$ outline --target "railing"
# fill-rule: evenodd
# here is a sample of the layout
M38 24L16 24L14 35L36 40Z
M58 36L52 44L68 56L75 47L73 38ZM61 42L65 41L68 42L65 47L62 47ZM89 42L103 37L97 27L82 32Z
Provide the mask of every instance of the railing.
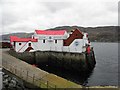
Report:
M3 60L2 64L3 62L3 68L8 71L17 76L23 80L34 85L35 86L39 87L40 88L48 88L54 90L56 90L57 86L50 82L44 79L47 75L47 73L44 77L38 78L36 74L33 74L31 73L27 70L19 66L19 68L17 65L13 66L12 63L8 62Z

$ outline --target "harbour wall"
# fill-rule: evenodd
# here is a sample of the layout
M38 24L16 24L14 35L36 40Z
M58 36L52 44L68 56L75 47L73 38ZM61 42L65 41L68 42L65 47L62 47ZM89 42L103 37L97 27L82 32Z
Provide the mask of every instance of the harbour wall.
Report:
M96 61L95 63L95 58L94 53L92 50L90 54L84 53L75 53L61 52L57 52L45 51L47 52L43 51L29 52L18 53L12 50L10 50L9 53L10 54L15 57L20 59L30 64L43 65L47 65L51 66L65 69L70 71L85 72L90 70L94 68Z

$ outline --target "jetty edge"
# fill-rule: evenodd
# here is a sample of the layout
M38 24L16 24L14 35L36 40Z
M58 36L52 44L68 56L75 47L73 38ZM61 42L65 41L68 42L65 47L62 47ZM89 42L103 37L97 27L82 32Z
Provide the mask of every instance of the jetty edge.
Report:
M77 72L78 73L88 72L93 70L95 66L96 63L93 52L92 50L90 54L82 53L81 54L77 53L72 53L60 52L56 52L46 51L48 52L43 51L29 52L18 53L13 50L9 50L8 53L13 56L30 64L40 66L40 65L44 66L48 65L55 68L62 68L69 71L73 71L73 70Z
M66 89L70 88L71 90L75 89L73 90L84 90L82 89L87 90L118 90L120 89L116 86L93 86L87 87L79 85L70 81L64 79L53 74L51 74L36 67L34 67L31 65L23 61L22 61L19 59L12 56L5 50L3 50L2 54L0 54L2 57L2 68L10 72L18 77L23 80L29 83L31 84L29 85L34 85L38 87L39 88L46 88L50 89L51 87L51 89L55 88L53 89L57 90L57 87L59 90L59 88L63 89L67 88ZM40 80L37 79L41 78L40 79ZM44 82L47 81L49 82ZM46 84L49 83L48 85ZM33 78L34 76L34 80Z
M25 81L34 85L40 88L82 88L82 86L75 83L67 80L55 75L42 70L27 63L23 61L21 61L21 60L10 55L7 51L3 51L2 54L2 64L3 62L2 66L4 69L12 73L13 74L14 74L23 80L25 80Z

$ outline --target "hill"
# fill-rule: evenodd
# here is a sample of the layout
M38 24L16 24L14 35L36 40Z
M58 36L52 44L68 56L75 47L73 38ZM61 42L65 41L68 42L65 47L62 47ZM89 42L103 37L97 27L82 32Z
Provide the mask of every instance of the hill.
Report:
M89 35L90 41L105 42L117 42L118 40L118 26L111 26L97 27L86 27L72 26L63 26L61 27L51 28L51 30L54 30L65 29L69 31L73 30L73 29L77 28L84 32L87 32Z
M118 26L111 26L97 27L86 27L72 26L59 26L61 27L57 27L48 29L49 30L59 30L64 29L68 31L69 32L72 30L76 29L74 28L79 28L81 31L86 32L89 34L90 41L97 42L117 42L118 40ZM2 37L2 40L9 40L9 36L11 35L15 35L19 37L32 37L30 36L34 33L11 33L13 34L8 34L0 36L1 39Z

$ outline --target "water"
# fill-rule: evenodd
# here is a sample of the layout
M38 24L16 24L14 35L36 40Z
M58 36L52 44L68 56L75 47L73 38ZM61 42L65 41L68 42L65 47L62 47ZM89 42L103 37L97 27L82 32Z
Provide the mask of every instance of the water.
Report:
M93 71L91 71L93 72L89 74L84 77L77 75L73 74L75 75L69 73L69 74L66 72L64 72L64 74L57 70L53 72L54 71L50 71L50 67L48 71L47 69L45 70L51 73L55 73L59 75L60 76L62 76L69 80L73 81L79 84L83 83L82 84L86 83L85 84L85 85L90 86L102 85L103 86L108 85L117 86L118 84L118 44L116 43L92 43L92 45L94 48L95 55L96 59L96 65ZM0 79L2 78L1 76ZM71 78L72 76L72 80Z
M51 73L53 73L57 75L62 77L79 84L89 86L94 86L99 85L104 86L108 85L117 86L118 84L118 44L116 43L94 43L96 42L92 43L92 45L94 48L95 55L96 59L96 65L93 71L91 72L93 73L89 73L83 76L82 76L77 73L78 74L68 72L66 71L62 71L62 70L50 67L49 66L45 67L41 65L40 68L47 71Z
M97 62L93 72L91 76L89 77L87 81L87 85L89 86L104 85L102 86L107 85L113 85L117 86L118 84L118 44L116 43L92 43L92 44L94 48L96 58L96 62Z

